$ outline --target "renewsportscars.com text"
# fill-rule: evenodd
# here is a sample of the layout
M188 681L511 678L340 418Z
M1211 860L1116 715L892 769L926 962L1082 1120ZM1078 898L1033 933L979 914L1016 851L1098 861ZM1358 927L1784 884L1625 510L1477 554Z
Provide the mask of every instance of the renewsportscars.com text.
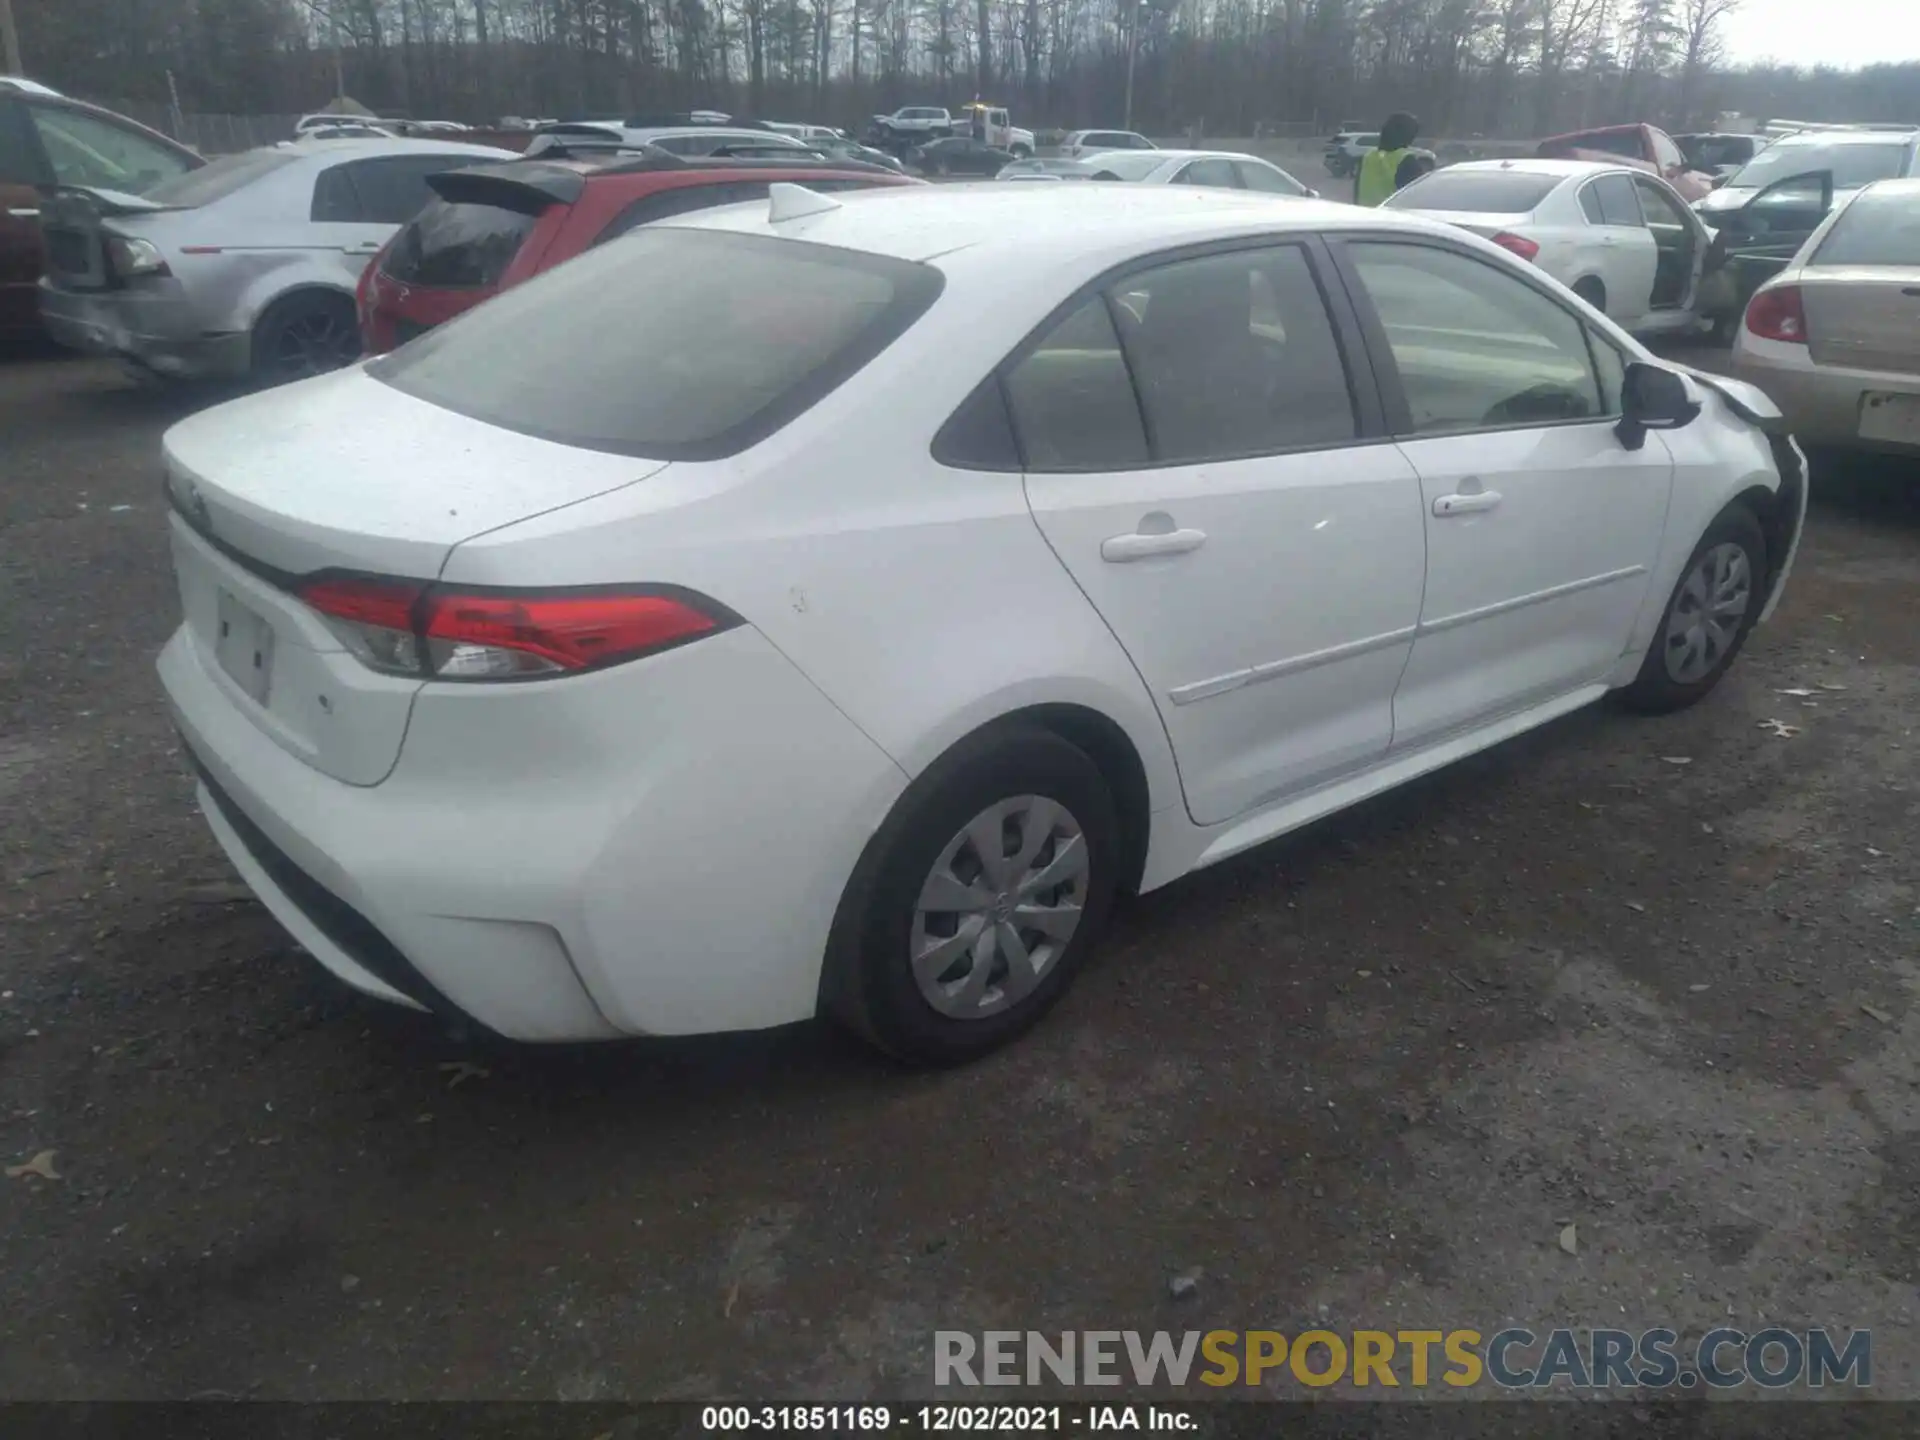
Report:
M1277 1331L1141 1332L935 1331L934 1382L939 1387L1021 1386L1267 1386L1442 1387L1676 1389L1869 1387L1872 1382L1872 1332L1865 1330L1714 1329L1687 1343L1672 1329L1531 1330L1514 1326L1485 1335L1473 1329L1308 1331L1290 1336Z

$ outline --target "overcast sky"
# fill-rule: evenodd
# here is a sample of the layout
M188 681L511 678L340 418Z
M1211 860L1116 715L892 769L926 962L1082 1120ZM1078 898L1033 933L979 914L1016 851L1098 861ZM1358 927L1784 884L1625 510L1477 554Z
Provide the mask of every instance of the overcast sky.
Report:
M1831 64L1851 67L1871 62L1920 61L1920 0L1746 0L1722 22L1730 56L1737 61L1773 60L1802 65Z

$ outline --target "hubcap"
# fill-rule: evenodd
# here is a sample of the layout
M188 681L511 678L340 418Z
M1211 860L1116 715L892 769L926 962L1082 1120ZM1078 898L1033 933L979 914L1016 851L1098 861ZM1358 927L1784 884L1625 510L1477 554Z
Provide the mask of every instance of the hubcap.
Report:
M358 357L361 348L358 333L329 310L314 310L294 316L281 326L275 351L276 369L286 378L298 378L321 374L344 366Z
M1063 807L1046 797L1027 795L1002 800L982 811L948 842L929 872L917 902L910 934L910 962L920 993L939 1014L958 1019L980 1019L1010 1008L1031 993L1059 961L1081 920L1090 877L1087 845L1076 819Z
M1752 599L1752 569L1745 549L1729 541L1716 546L1704 554L1682 582L1669 615L1665 636L1665 664L1669 677L1677 684L1693 684L1712 672L1728 654L1739 635Z

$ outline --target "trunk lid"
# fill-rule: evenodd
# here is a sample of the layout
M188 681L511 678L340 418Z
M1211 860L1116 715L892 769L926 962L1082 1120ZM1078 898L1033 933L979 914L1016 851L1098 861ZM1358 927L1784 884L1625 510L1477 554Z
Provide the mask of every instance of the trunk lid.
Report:
M1437 209L1428 210L1411 207L1393 207L1401 212L1452 225L1489 239L1500 233L1523 233L1532 222L1531 212L1511 214L1454 211Z
M215 407L174 425L162 444L173 515L173 556L185 624L201 667L229 701L281 747L324 773L351 784L376 785L392 770L420 681L371 671L294 591L301 576L340 569L431 581L460 541L638 482L664 468L664 462L583 451L495 428L402 394L355 368Z
M1920 266L1900 267L1816 267L1802 271L1798 279L1808 326L1810 359L1821 365L1904 374L1920 374Z

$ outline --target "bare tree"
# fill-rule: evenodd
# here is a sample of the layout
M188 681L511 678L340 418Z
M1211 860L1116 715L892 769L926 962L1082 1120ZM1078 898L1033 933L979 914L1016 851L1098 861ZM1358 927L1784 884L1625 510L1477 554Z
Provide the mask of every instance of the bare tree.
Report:
M1721 42L1718 34L1719 24L1724 17L1738 8L1741 0L1684 0L1680 23L1684 40L1678 107L1685 123L1690 123L1699 98L1699 85L1703 73L1720 59Z

